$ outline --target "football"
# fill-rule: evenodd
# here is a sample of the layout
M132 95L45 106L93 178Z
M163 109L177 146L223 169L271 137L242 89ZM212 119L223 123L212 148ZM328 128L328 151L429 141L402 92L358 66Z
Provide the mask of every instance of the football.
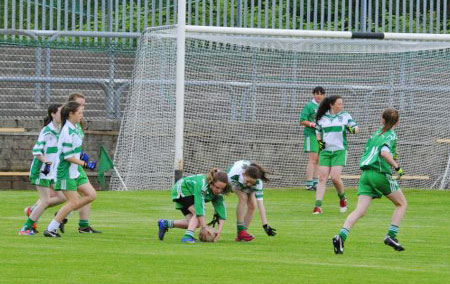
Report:
M206 233L204 237L202 237L201 233L199 239L203 242L213 242L214 238L215 238L217 233L216 229L210 226L208 226L204 229L206 232Z

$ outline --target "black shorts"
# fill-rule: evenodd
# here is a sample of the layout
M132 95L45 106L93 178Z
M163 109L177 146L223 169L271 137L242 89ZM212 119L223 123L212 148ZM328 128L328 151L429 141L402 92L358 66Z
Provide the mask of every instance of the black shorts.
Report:
M182 205L183 207L179 210L181 210L184 216L185 216L192 213L187 209L194 204L194 196L192 195L190 196L184 197L177 199L173 200L173 201L178 203Z

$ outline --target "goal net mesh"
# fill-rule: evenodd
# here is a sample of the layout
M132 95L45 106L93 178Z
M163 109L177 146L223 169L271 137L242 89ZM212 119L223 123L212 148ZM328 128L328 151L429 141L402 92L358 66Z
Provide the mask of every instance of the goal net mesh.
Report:
M269 172L269 187L296 187L304 185L308 157L303 151L303 128L299 122L301 110L312 98L312 90L317 86L325 87L326 95L339 95L343 97L345 110L349 112L360 128L359 135L348 135L348 160L343 172L344 186L356 186L360 175L359 162L365 144L370 135L381 126L381 114L386 107L393 107L399 110L401 122L397 128L399 164L404 168L405 174L400 186L423 188L438 187L448 166L450 129L450 43L343 39L291 38L283 37L188 33L186 37L185 68L184 164L183 175L205 173L212 167L228 168L234 161L245 159L257 162ZM129 190L167 190L173 185L175 145L176 71L176 33L174 29L144 32L139 44L128 101L123 116L114 161ZM114 174L111 181L111 190L124 190L119 180Z

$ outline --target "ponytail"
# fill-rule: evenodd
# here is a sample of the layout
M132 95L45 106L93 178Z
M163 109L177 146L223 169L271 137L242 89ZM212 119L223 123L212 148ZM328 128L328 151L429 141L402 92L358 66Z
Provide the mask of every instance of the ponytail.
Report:
M58 108L59 108L63 105L59 104L51 104L48 108L47 112L47 116L44 119L44 126L46 126L52 122L53 121L52 114L54 114L58 112Z
M393 128L395 124L399 121L399 114L397 110L392 108L388 108L383 112L382 117L383 118L385 123L382 130L381 134L383 134Z

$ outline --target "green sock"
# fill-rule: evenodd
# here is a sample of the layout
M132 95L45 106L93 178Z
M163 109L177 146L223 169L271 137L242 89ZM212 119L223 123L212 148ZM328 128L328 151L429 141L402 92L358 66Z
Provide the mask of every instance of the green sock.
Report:
M393 225L391 224L388 231L387 235L388 235L393 238L397 238L396 237L398 233L399 227L395 225Z
M346 198L345 193L341 194L338 193L338 196L340 200L344 200Z
M238 235L241 231L243 231L247 230L247 227L245 227L244 223L240 222L237 222L237 231Z
M313 178L313 186L317 186L318 182L319 184L319 179L317 178Z
M173 228L174 226L174 221L172 220L164 220L165 224L166 227L169 228Z
M24 224L25 227L26 225L27 229L31 230L33 227L34 223L35 223L32 219L28 218L26 222Z
M312 180L306 180L306 184L305 182L306 187L310 187L314 185L314 181Z
M343 227L340 231L339 234L340 238L345 242L348 236L349 232L349 230Z
M88 220L82 219L80 219L79 222L79 227L84 228L84 227L88 227L89 225Z
M190 230L186 230L185 234L184 234L183 238L193 238L194 236L194 231Z
M322 203L322 200L316 200L315 203L316 208L317 207L321 207Z

